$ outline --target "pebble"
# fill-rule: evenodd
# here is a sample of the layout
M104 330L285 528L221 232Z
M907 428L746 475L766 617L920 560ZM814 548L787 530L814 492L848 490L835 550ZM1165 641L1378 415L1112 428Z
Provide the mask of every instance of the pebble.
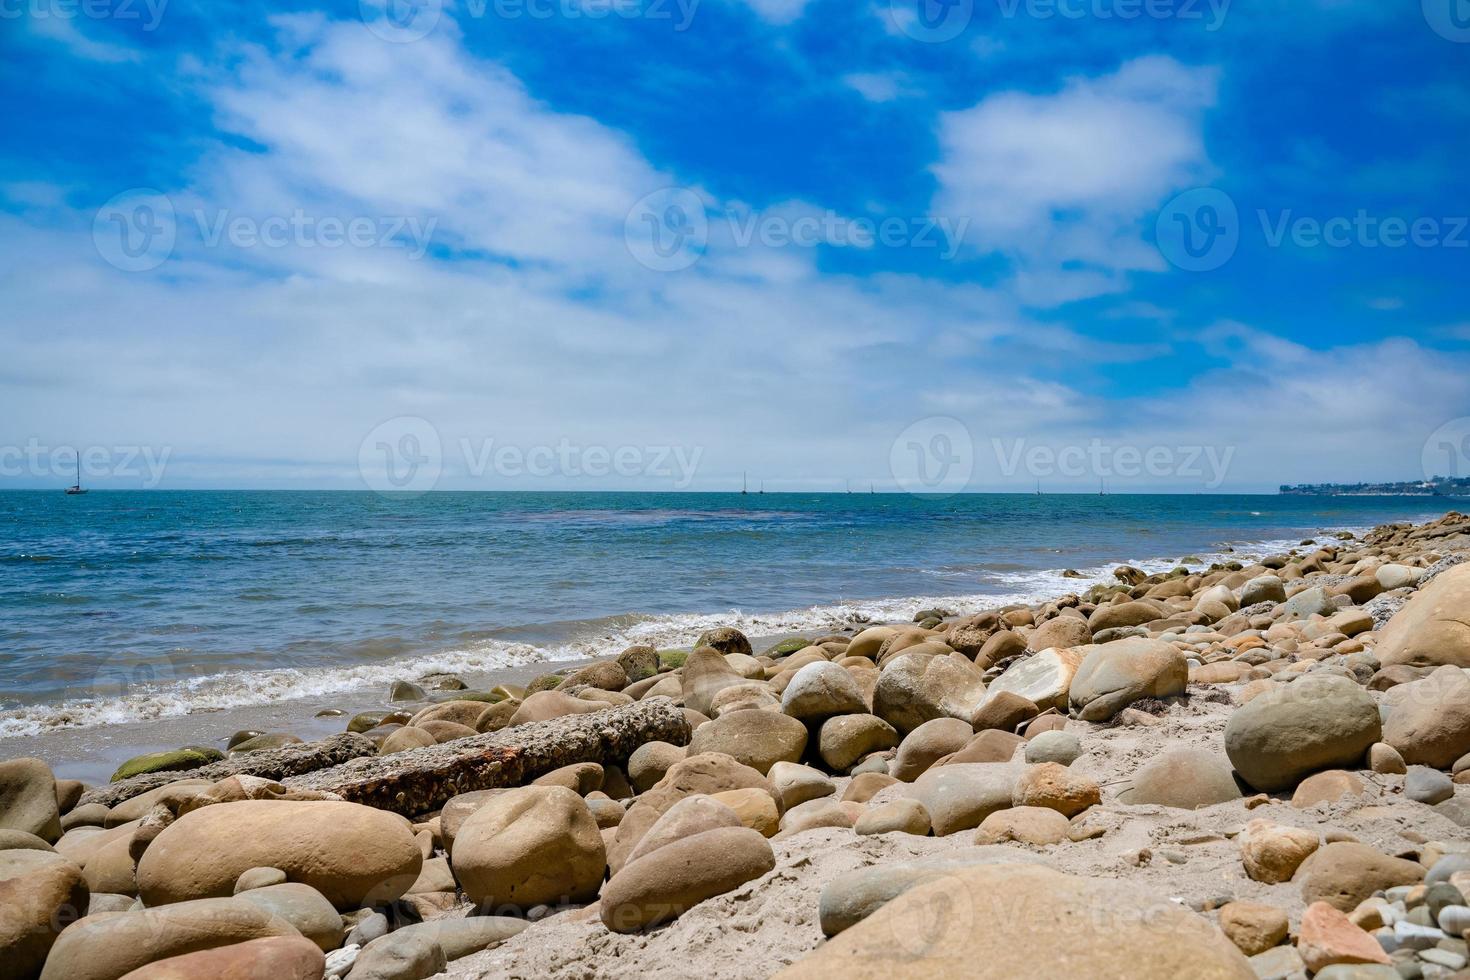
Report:
M1406 921L1400 921L1393 924L1392 931L1398 948L1406 948L1421 950L1432 948L1447 936L1438 928L1416 924Z
M1418 952L1418 958L1424 961L1441 966L1451 970L1458 970L1464 968L1467 964L1467 957L1443 949L1433 948Z
M1470 926L1470 908L1465 905L1447 905L1439 911L1438 922L1441 929L1448 934L1457 936L1463 934Z

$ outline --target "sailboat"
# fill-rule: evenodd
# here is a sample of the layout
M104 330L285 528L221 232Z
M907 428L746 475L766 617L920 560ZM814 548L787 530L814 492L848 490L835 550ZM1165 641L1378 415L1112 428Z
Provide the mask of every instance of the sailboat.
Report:
M1100 480L1100 488L1099 495L1104 496L1109 495L1105 484L1105 480Z
M748 488L747 483L746 474L743 470L742 477L742 486L741 495L748 495Z
M66 495L80 495L89 492L80 485L80 455L78 452L77 457L77 477L76 484L65 489Z
M764 494L764 484L761 480L758 492L759 496Z
M1039 496L1043 495L1039 478L1036 483L1035 495Z

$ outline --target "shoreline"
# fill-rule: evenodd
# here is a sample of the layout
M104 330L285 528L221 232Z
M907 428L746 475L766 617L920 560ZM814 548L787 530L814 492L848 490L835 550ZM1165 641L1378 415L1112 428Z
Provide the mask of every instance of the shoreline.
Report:
M637 625L616 638L568 643L545 649L524 642L525 661L483 668L454 668L453 655L443 651L380 663L306 669L317 675L372 673L372 680L344 683L336 689L137 718L106 719L84 724L33 724L18 732L4 732L25 712L85 714L98 709L88 705L28 705L0 713L0 759L32 754L51 765L59 777L104 783L119 763L134 756L194 743L222 748L234 732L246 730L293 734L308 741L341 732L342 717L316 718L323 709L341 709L346 715L392 708L386 694L395 680L415 681L434 673L453 673L474 690L486 690L499 684L525 684L541 674L562 672L616 656L620 650L643 639ZM1065 568L1010 572L1012 579L1038 581L1034 590L956 595L899 596L846 600L774 613L707 612L648 617L648 621L679 621L688 637L681 643L653 643L661 648L683 649L706 629L729 625L744 630L759 650L792 636L816 632L853 633L871 622L903 622L918 610L939 606L961 616L1009 604L1036 604L1110 580L1112 570L1127 564L1152 574L1168 571L1188 558L1192 564L1252 559L1331 540L1340 533L1365 534L1366 526L1323 527L1301 538L1219 541L1195 554L1117 560L1083 569L1076 578L1064 576ZM254 681L273 675L298 675L302 668L274 668L250 673ZM571 646L594 647L602 649L582 657L559 656ZM223 686L242 675L231 672L202 679ZM528 633L545 627L517 626L503 632ZM463 651L461 662L472 662L477 654ZM620 616L595 621L602 623L636 616ZM887 612L877 617L867 610Z

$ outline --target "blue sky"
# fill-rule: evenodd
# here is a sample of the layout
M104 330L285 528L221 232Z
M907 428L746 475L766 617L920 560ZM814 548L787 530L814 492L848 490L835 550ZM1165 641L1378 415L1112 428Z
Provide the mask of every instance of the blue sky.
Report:
M906 454L914 443L955 463L941 489L1078 489L1257 490L1297 481L1418 478L1428 466L1470 476L1470 193L1470 3L1331 0L638 0L445 0L201 5L172 0L0 1L0 85L8 112L0 149L0 419L0 486L54 486L56 461L81 447L94 486L364 487L375 446L428 448L435 487L719 490L747 471L773 489L835 489L845 481L935 490ZM556 446L582 462L528 473L494 451ZM602 472L581 457L594 450L637 452L623 472ZM117 461L135 447L168 462L152 478ZM652 462L677 451L698 464L674 477ZM1130 450L1160 461L1144 471L1116 458ZM1081 468L1047 460L1088 447Z

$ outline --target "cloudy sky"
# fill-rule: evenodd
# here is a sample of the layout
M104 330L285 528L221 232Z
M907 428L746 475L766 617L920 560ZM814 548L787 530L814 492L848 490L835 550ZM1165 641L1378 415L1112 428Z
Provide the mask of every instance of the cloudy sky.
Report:
M1148 0L382 0L229 4L150 0L20 0L0 4L0 296L0 486L56 486L81 448L91 485L171 487L729 489L745 474L769 488L1056 489L1272 490L1279 482L1421 478L1426 470L1470 475L1470 31L1461 0Z

